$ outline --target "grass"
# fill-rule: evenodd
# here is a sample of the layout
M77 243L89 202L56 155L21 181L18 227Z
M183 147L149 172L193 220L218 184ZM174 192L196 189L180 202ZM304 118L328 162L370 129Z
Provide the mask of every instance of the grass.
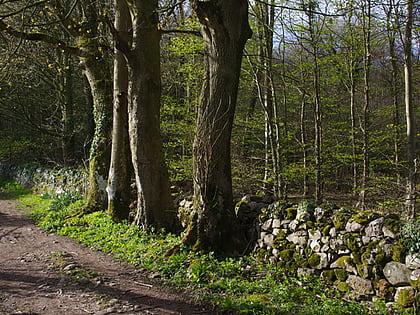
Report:
M200 302L207 303L219 312L229 314L390 314L381 300L375 305L366 306L358 303L344 301L337 290L326 286L317 278L290 275L286 271L277 269L271 265L258 263L252 256L218 259L211 253L196 253L183 246L174 256L167 257L163 254L183 237L157 231L149 234L135 226L124 223L115 223L101 211L80 217L65 219L78 212L84 202L68 192L55 199L48 195L17 194L18 186L5 187L7 194L19 196L20 206L27 210L40 227L58 234L73 237L81 243L94 249L113 254L117 257L149 272L160 276L164 282L176 288L187 290Z

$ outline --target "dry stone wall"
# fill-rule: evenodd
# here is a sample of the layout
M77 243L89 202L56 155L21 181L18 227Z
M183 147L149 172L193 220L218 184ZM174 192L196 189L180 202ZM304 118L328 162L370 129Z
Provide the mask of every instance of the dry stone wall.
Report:
M380 298L387 302L392 302L404 307L411 307L416 299L419 306L420 258L419 253L408 253L400 234L401 222L396 215L383 215L374 211L355 212L328 205L317 207L305 201L295 205L290 203L277 201L268 205L263 202L253 200L248 196L237 204L236 211L239 219L242 223L250 240L255 244L254 253L257 258L294 272L306 275L318 275L325 281L331 284L354 300L372 300ZM254 228L249 229L250 223L254 220Z

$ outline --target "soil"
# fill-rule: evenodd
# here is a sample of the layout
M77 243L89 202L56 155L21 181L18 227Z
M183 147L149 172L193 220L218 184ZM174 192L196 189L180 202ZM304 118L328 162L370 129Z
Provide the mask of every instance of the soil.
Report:
M28 218L23 211L16 208L16 201L6 200L0 196L0 314L37 314L48 315L67 314L71 315L86 314L104 315L109 314L218 314L215 312L206 310L189 298L187 294L173 291L165 287L156 279L152 279L155 275L139 270L124 262L116 260L113 256L92 250L77 243L71 239L49 233L39 228Z

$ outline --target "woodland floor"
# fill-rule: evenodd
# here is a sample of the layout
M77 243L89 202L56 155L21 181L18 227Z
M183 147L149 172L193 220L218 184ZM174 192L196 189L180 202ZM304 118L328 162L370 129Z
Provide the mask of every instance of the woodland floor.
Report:
M49 315L64 314L68 315L89 314L214 314L217 313L205 310L188 299L187 294L175 293L159 284L156 279L150 279L152 275L137 269L126 263L115 259L111 256L95 251L76 243L71 239L49 233L37 227L26 216L24 211L16 209L16 202L0 196L0 314L36 314Z

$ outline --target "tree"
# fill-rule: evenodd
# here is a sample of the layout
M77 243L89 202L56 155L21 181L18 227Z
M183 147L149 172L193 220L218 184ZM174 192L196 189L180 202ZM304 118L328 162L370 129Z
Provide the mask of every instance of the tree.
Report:
M78 57L80 62L79 66L83 71L89 83L94 107L93 114L95 125L95 131L90 150L89 167L89 185L86 208L83 212L90 212L105 208L107 198L106 189L106 181L109 171L112 106L112 89L111 72L109 66L109 61L105 53L107 47L100 33L100 7L96 1L85 0L70 6L63 1L53 1L50 6L43 6L42 2L29 5L23 2L21 8L13 7L14 11L4 15L6 17L0 19L0 29L14 37L31 41L39 41L49 44L58 49ZM25 21L30 18L25 16L25 8L41 5L38 10L44 12L38 16L51 16L55 19L32 25ZM21 20L25 22L22 29L29 28L33 31L23 31L13 26L14 21L10 24L5 22L4 19L23 13Z
M160 133L160 102L161 95L160 62L160 32L158 28L158 0L131 0L126 2L130 10L133 33L132 44L120 38L117 48L123 52L127 60L129 77L128 96L129 134L131 151L137 190L137 213L134 222L146 229L154 228L164 228L171 231L175 231L179 229L176 213L170 191L170 186L167 168L165 164Z
M114 68L113 119L112 140L111 157L107 188L108 198L108 206L107 211L114 220L118 221L128 219L129 215L129 207L131 200L131 190L130 186L131 174L131 157L129 144L128 125L128 66L124 54L115 48L114 63ZM131 24L130 15L126 1L114 0L115 14L114 31L116 39L127 43L131 42L129 31ZM117 41L116 48L119 45Z
M413 0L407 0L406 5L406 15L404 41L404 72L405 94L406 119L407 121L407 150L408 170L408 174L406 196L406 210L408 217L414 218L416 214L416 145L415 138L416 130L415 121L416 123L412 99L412 38L413 16Z
M193 150L194 207L197 212L196 218L191 223L188 233L188 242L193 245L195 249L212 250L229 254L240 253L245 248L244 239L240 234L233 209L230 145L231 134L237 96L243 50L246 42L251 35L251 30L248 23L248 5L246 0L220 0L202 1L192 0L192 6L199 19L201 26L201 32L205 42L205 75L200 99Z

